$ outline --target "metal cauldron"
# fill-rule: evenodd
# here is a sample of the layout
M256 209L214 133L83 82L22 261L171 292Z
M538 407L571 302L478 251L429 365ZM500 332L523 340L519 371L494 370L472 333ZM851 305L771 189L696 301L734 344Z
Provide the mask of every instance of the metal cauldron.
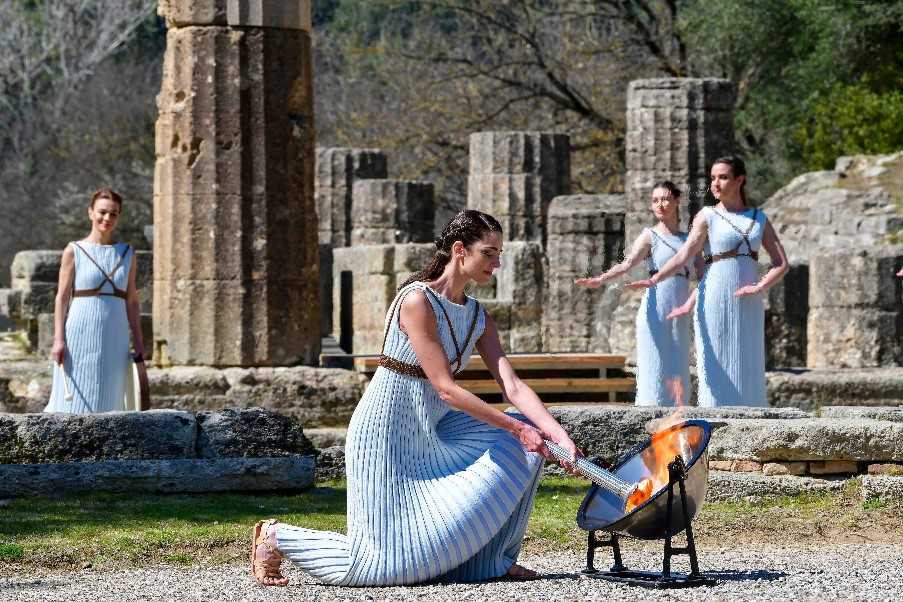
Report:
M669 535L667 527L667 485L657 491L643 504L625 514L623 502L617 495L593 484L578 510L577 523L580 528L589 531L601 530L647 540L663 539ZM684 429L687 444L682 455L686 468L685 489L687 501L687 521L691 521L702 504L707 490L708 472L707 449L711 433L711 427L708 422L701 420L687 420L665 429L664 433ZM609 470L626 482L635 483L652 474L655 461L650 450L651 438L633 450L615 466ZM683 512L675 511L671 513L670 535L678 534L685 529L686 523ZM679 495L675 486L674 495Z

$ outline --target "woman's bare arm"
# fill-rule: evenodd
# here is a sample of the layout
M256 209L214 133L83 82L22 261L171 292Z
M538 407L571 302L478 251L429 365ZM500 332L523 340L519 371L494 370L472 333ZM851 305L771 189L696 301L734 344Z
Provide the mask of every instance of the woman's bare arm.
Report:
M132 252L132 259L128 278L126 306L128 320L132 334L133 343L135 352L143 358L144 356L143 335L141 327L140 314L140 302L138 296L136 283L137 259L133 248L129 250Z
M644 229L642 233L636 238L627 257L619 263L614 265L607 271L600 276L576 279L574 284L589 288L598 288L607 281L627 273L631 269L645 259L649 254L651 247L650 233Z
M707 239L708 227L704 211L699 211L694 219L692 227L686 242L680 248L677 253L663 265L657 273L650 278L630 283L624 286L628 288L649 288L674 274L687 264L690 258L700 254Z
M67 245L62 254L58 280L58 290L55 298L54 313L54 338L51 355L55 363L60 364L64 363L66 355L65 327L75 274L74 259L74 251L71 245Z
M429 301L422 291L414 291L405 297L400 306L400 327L407 336L424 372L442 400L450 406L492 426L503 429L515 435L526 450L539 453L547 458L551 456L544 445L541 433L536 429L488 405L478 397L459 386L452 376L449 364L439 336L437 321Z
M784 277L789 268L787 257L783 247L770 221L766 219L765 227L763 235L762 246L768 254L771 260L771 267L756 284L742 287L734 293L736 297L740 297L765 293Z

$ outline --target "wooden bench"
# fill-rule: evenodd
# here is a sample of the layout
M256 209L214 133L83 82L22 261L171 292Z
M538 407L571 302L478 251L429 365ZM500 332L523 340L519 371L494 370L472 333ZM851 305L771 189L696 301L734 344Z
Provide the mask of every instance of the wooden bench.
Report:
M636 384L633 378L609 375L609 370L623 372L625 356L591 353L530 353L507 355L508 360L523 381L538 394L548 394L589 395L595 397L603 393L609 402L617 401L617 393L632 393ZM459 374L457 381L464 388L477 395L501 395L501 390L487 369L481 356L474 355L465 369ZM354 357L354 368L363 374L372 374L378 368L378 355L359 355Z

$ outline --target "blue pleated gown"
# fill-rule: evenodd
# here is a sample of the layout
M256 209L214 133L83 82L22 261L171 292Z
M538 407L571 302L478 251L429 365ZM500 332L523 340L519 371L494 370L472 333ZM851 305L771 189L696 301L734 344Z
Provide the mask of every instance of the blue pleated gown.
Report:
M636 406L673 406L676 401L668 382L676 379L680 381L683 393L682 403L686 404L691 393L689 377L690 315L681 316L672 320L667 319L668 313L687 302L690 293L689 284L691 259L677 274L662 281L655 286L646 290L636 317L637 359L637 373ZM646 262L650 273L654 273L673 257L686 240L687 236L684 232L678 235L662 234L648 228L651 241L650 255Z
M326 583L348 586L376 586L409 584L433 580L478 581L504 575L518 557L543 462L542 456L524 451L514 436L452 409L443 401L428 381L378 367L351 419L346 442L347 502L347 535L311 530L279 523L276 533L279 550L300 567ZM455 356L449 325L438 303L446 309L459 344L463 344L478 305L470 298L464 306L427 294L436 316L441 340L450 362ZM420 365L405 334L398 327L398 309L387 317L388 330L384 354L405 363ZM485 326L485 316L481 309L473 336L462 353L466 361ZM427 287L419 281L400 290L399 296Z
M698 406L709 407L729 405L766 406L764 335L764 303L761 295L737 298L733 295L740 287L758 282L757 261L745 254L750 250L759 252L767 216L760 210L750 209L737 213L727 212L711 207L704 208L708 227L707 254L718 254L737 249L742 256L713 261L699 285L695 316L696 345L699 387ZM740 232L747 233L748 246Z
M72 297L65 325L65 337L67 349L65 372L73 399L67 401L59 367L54 366L51 398L44 412L93 413L124 410L126 370L130 368L129 343L129 330L125 300L115 296ZM112 275L116 288L126 291L133 253L128 244L102 245L79 241L78 246L73 243L75 272L74 290L93 289L102 284L101 292L112 293L113 288L95 264L84 253L89 253L105 272ZM112 273L123 254L125 256L117 270Z

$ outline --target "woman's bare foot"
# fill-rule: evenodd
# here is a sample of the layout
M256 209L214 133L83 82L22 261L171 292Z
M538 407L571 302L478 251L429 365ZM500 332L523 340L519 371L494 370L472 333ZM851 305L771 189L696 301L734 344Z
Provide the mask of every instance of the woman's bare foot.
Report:
M251 570L253 578L262 586L284 586L288 585L288 579L283 576L279 570L283 556L278 552L275 534L276 519L271 519L264 521L260 521L254 526L251 551Z
M539 575L537 572L517 564L513 564L509 569L507 575L508 578L514 580L532 580L539 579Z

